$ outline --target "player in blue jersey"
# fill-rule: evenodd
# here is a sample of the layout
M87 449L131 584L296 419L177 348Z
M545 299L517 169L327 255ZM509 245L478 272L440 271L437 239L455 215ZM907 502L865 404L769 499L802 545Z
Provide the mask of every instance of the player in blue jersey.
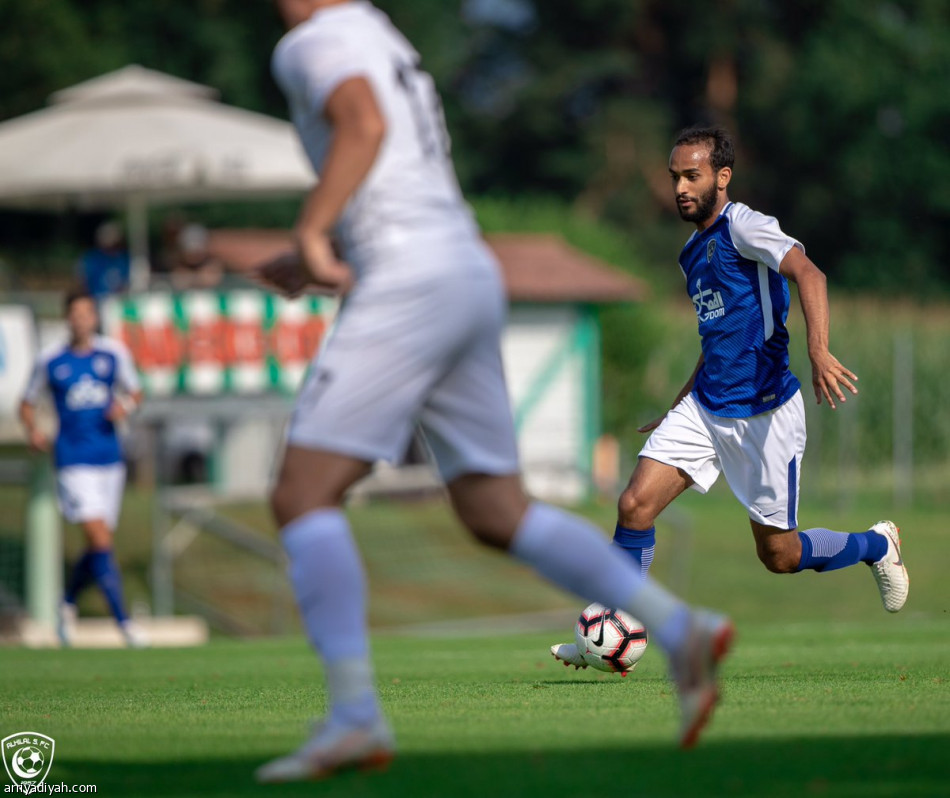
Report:
M798 531L799 476L806 439L804 408L798 379L789 370L787 319L790 301L788 280L796 283L807 330L807 343L816 400L833 408L847 399L844 390L856 395L856 376L829 352L829 311L825 276L807 256L801 243L785 234L775 220L727 197L735 153L728 133L718 128L688 128L677 137L668 166L680 217L697 226L678 259L697 317L702 349L697 366L666 415L639 429L651 433L620 501L614 542L637 560L646 574L653 557L656 517L688 487L705 494L722 472L735 496L747 508L759 558L771 572L830 571L862 563L870 566L886 610L897 613L907 600L909 580L901 555L898 527L890 521L879 521L865 531L850 533L817 528ZM553 645L551 653L565 664L586 667L574 644Z
M70 340L40 354L20 406L20 417L26 429L30 446L39 451L48 451L51 445L37 423L36 406L42 393L50 393L60 424L53 448L59 506L66 520L82 527L87 547L72 571L61 608L58 629L62 645L70 645L71 630L77 616L76 603L80 591L93 581L100 587L128 645L140 648L146 641L141 631L129 620L124 607L120 574L113 553L112 536L119 514L126 472L115 426L141 403L142 393L131 356L121 343L96 335L99 321L94 297L84 292L71 292L65 299L65 311Z

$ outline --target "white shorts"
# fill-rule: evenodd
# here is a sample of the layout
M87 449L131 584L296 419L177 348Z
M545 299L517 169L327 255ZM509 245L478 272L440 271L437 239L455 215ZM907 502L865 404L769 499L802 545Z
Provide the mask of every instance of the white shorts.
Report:
M366 281L347 298L323 350L316 357L298 397L288 435L289 444L304 448L330 451L372 462L379 460L398 461L404 456L417 426L423 432L445 482L468 473L511 474L519 472L515 432L500 352L500 338L505 321L507 304L498 269L480 241L444 246L440 262L444 276L409 287Z
M751 519L761 524L784 529L796 529L801 463L807 441L803 400L799 391L780 408L748 418L727 418L714 415L701 406L691 393L668 413L665 419L650 436L640 455L681 469L694 481L693 488L704 494L714 484L720 473L724 473L727 481L735 496L747 509Z
M126 475L125 465L120 463L102 466L88 465L78 465L63 467L57 471L57 490L60 509L64 517L71 523L79 523L103 519L110 530L114 530L118 521Z

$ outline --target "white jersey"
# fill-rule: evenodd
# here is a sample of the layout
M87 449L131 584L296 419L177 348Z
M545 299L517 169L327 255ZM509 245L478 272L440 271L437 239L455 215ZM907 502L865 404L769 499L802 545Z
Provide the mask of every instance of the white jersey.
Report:
M272 64L273 74L288 99L291 116L311 163L319 176L333 133L322 111L333 90L349 78L363 77L369 82L386 123L386 136L371 171L346 206L335 231L342 244L345 258L361 277L411 238L478 236L477 227L459 189L449 153L449 143L440 101L431 77L419 68L420 55L382 12L363 0L318 9L311 18L288 32L275 47ZM420 277L416 266L414 280Z

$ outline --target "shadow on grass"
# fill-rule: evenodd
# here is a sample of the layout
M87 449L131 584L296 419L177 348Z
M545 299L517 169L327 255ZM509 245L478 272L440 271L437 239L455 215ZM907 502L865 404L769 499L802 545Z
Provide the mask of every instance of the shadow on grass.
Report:
M387 773L348 773L320 783L262 786L253 783L253 770L269 755L284 753L261 747L262 759L242 758L176 762L83 762L57 759L50 781L71 784L96 784L100 796L232 796L255 795L405 798L506 798L510 796L615 796L677 798L721 798L728 796L775 798L811 796L860 796L864 798L933 798L946 795L950 778L950 734L914 736L746 739L707 743L688 753L670 747L613 745L609 747L487 753L430 754L411 752L401 754Z

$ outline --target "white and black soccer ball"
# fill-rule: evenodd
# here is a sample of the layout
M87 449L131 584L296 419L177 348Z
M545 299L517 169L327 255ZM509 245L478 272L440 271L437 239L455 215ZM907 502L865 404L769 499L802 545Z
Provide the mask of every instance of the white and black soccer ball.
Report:
M43 754L39 749L31 746L28 746L18 750L14 756L15 770L25 778L31 778L37 775L42 771L45 761Z
M641 622L624 611L607 608L600 604L592 603L580 614L575 629L575 638L578 650L589 665L598 670L625 674L634 668L645 652L648 641L648 635Z

